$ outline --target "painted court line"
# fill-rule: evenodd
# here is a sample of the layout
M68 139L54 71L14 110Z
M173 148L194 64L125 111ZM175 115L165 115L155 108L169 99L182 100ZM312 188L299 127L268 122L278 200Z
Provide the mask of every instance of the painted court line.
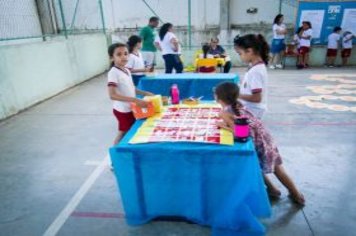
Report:
M121 218L119 219L125 218L125 215L122 213L117 213L99 212L80 212L74 211L71 215L72 217L87 218Z
M93 161L89 160L85 162L84 165L91 166L98 166L102 163L99 161Z
M64 224L69 217L70 217L72 213L76 208L100 175L101 175L107 165L109 156L106 156L102 162L100 162L100 165L96 167L94 171L92 173L71 199L65 207L60 213L57 217L47 229L43 236L55 236Z

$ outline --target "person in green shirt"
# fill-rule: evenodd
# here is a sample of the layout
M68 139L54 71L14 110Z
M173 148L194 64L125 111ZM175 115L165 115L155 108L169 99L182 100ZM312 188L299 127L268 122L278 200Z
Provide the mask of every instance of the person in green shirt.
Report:
M157 52L158 42L155 41L156 35L155 28L158 27L159 23L159 18L157 17L151 17L149 20L149 24L141 29L140 34L139 34L142 39L142 48L141 50L142 54L145 64L146 67L151 67L153 72L153 70L156 60L155 55L156 50Z

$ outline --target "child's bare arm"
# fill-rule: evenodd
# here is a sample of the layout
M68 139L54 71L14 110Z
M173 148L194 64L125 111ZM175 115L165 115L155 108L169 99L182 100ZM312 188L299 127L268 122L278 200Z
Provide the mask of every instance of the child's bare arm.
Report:
M137 104L141 107L147 107L147 105L148 103L142 100L138 99L134 97L130 97L121 95L117 93L116 88L113 86L108 86L108 92L111 100L121 101L126 102L133 102Z
M145 96L154 96L154 94L150 92L145 91L135 88L137 89L135 89L137 94Z
M133 73L141 72L145 73L150 71L150 68L146 67L147 68L139 69L133 69L129 68L130 72Z
M169 41L172 43L173 47L173 51L177 52L179 48L179 44L177 39L175 38L173 38Z
M239 96L240 99L247 101L256 103L260 103L262 100L262 94L260 91L259 93L255 93L251 95L241 94Z
M162 51L162 49L159 43L157 42L154 43L154 44L156 48L160 51Z
M225 112L221 112L219 115L219 116L223 121L224 122L219 122L217 125L222 128L226 129L230 131L233 131L234 123L234 117L231 113Z

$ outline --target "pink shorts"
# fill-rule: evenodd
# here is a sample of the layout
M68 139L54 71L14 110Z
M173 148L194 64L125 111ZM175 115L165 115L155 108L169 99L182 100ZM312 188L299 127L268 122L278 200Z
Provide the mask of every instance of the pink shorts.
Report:
M117 111L118 110L113 109L113 112L118 122L118 130L123 132L127 132L131 127L134 124L135 120L134 116L132 112L125 113Z

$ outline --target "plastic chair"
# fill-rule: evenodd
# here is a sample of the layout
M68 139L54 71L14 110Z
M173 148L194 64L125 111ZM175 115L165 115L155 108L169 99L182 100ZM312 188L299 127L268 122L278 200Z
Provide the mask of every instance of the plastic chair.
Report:
M197 60L197 72L204 73L214 73L216 72L216 68L218 65L218 61L216 59L212 58L202 58Z
M285 66L286 58L289 57L296 58L296 62L299 55L296 49L296 45L294 44L287 44L286 47L286 49L284 53L283 60L282 65L283 63L283 69ZM297 65L297 62L296 63Z

